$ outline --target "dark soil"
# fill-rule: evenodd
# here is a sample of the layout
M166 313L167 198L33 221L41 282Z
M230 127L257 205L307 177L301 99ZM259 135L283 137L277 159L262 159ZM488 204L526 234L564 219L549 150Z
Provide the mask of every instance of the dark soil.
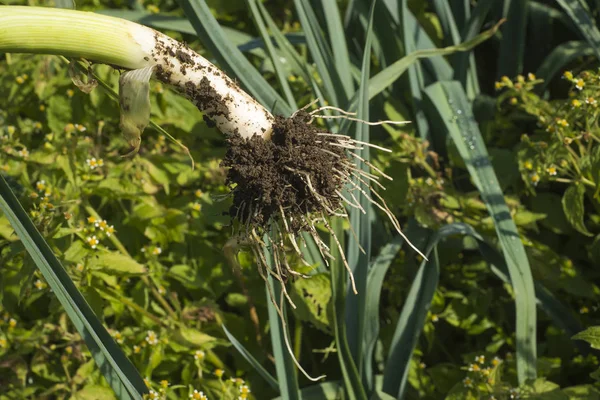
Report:
M329 145L333 138L315 135L323 131L308 124L308 114L299 113L293 119L277 116L271 140L265 140L257 135L247 140L238 134L229 135L227 139L229 147L222 165L228 169L227 183L233 191L233 204L230 210L230 215L238 218L241 223L248 224L253 228L266 228L271 218L277 220L281 207L284 211L289 229L295 233L307 228L298 216L325 211L322 201L309 188L306 182L308 177L315 191L332 204L339 204L339 197L335 192L341 189L344 183L332 170L345 170L341 163L348 158L343 148ZM333 155L321 150L326 148Z

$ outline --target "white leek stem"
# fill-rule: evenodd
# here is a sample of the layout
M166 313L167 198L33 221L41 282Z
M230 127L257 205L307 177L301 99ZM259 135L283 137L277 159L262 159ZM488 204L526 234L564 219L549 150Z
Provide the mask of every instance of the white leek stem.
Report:
M274 120L272 114L245 92L232 80L207 60L179 42L153 29L121 19L88 12L51 8L12 6L0 6L0 52L51 54L82 58L127 69L138 69L155 65L155 77L174 86L187 97L216 124L217 128L224 133L238 133L244 137L259 136L270 137Z

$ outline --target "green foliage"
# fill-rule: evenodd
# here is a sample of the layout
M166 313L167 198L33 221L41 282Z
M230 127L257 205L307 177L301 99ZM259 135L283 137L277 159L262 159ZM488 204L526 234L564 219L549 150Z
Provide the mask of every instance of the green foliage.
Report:
M329 246L337 259L326 266L311 240L301 250L314 265L304 268L290 251L290 264L311 278L287 282L296 309L283 303L284 325L249 252L233 255L222 250L230 237L228 202L216 198L227 193L224 170L218 165L226 146L220 134L204 124L201 113L169 89L151 80L151 126L144 132L139 154L123 159L130 147L119 130L119 106L108 88L117 89L119 76L106 66L92 66L101 83L89 94L81 93L69 77L68 68L58 57L4 55L0 67L0 172L90 308L89 317L103 324L151 390L146 398L237 398L326 399L479 399L600 399L597 318L599 293L597 265L600 260L600 131L597 123L600 74L586 70L597 51L598 2L559 1L559 9L537 1L420 2L406 1L295 2L293 11L285 1L214 2L161 0L133 6L112 2L109 10L86 0L76 8L122 16L166 31L215 60L268 108L287 115L313 100L357 112L360 118L375 120L414 120L414 124L370 127L339 120L317 120L320 126L392 149L391 154L373 149L361 154L393 179L381 193L391 212L406 225L405 234L431 259L423 261L396 233L384 213L364 201L365 214L352 208L351 226L337 219L331 222L357 280L358 295L352 293L336 242ZM8 213L0 217L0 400L15 398L113 399L116 395L95 362L101 362L81 331L49 275L36 269L35 246L30 249ZM190 149L197 166L192 170L187 153L152 126L163 128ZM291 356L312 376L327 375L326 381L311 383L300 373ZM502 16L509 20L497 31ZM327 225L318 234L328 236Z

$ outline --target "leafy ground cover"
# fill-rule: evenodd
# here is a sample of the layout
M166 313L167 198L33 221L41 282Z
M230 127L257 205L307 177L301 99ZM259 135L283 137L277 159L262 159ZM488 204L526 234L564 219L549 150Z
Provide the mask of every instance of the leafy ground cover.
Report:
M161 29L218 63L275 113L287 114L318 97L370 120L413 120L412 125L371 127L323 119L318 125L390 148L392 153L371 150L370 161L393 179L382 195L412 241L429 256L426 262L397 237L386 216L366 203L367 214L351 213L351 223L366 254L361 254L346 222L332 221L358 283L359 296L349 293L343 266L338 260L326 268L313 253L313 267L304 267L290 251L290 266L313 277L288 281L288 290L296 308L287 307L290 350L311 376L327 375L325 381L311 383L291 362L281 326L251 252L236 253L226 246L232 235L225 170L221 163L227 151L225 138L206 123L196 107L161 83L151 82L152 126L145 131L139 153L127 158L128 144L119 131L119 105L113 93L118 87L118 71L99 64L92 68L101 85L88 94L76 87L67 61L56 56L4 54L0 66L0 172L96 315L145 381L147 398L192 399L302 398L326 399L599 398L597 262L600 258L598 181L600 177L599 110L597 3L481 1L476 4L408 1L294 2L294 9L286 1L207 2L223 29L205 17L205 1L164 1L144 3L78 2L76 8L121 16ZM117 399L61 304L13 229L7 215L0 216L0 399L40 398ZM257 82L236 63L236 46L265 81ZM483 45L438 51L473 39L482 31L489 32ZM491 28L504 17L508 19L498 31ZM166 131L190 150L168 140ZM328 240L328 230L323 225L319 233Z

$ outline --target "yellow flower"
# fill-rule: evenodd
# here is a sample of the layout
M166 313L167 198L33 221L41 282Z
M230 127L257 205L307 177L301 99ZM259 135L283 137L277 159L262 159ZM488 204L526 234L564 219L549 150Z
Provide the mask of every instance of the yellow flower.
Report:
M6 339L4 338L0 338L0 348L4 348L8 347L8 344Z
M202 191L199 189L197 189L194 194L195 194L196 197L200 198L202 195Z
M191 207L191 208L196 211L200 211L201 209L201 204L197 202L195 202L189 206Z
M495 81L495 89L498 90L499 90L504 87L504 84L501 82L497 81L496 83Z
M205 352L201 350L197 350L194 354L194 357L196 360L203 361L205 357Z
M157 246L152 249L152 254L155 255L160 255L162 253L162 249L159 247Z
M435 323L439 321L439 316L436 314L432 314L431 319L432 322Z
M158 13L160 11L158 7L155 5L151 4L146 7L149 12L155 14L153 13Z
M488 377L490 375L491 371L492 370L488 367L489 368L484 368L481 372L483 376Z
M34 126L34 129L38 130L42 129L42 124L39 122L35 122L33 126Z
M141 350L141 347L137 345L135 345L134 344L133 349L134 354L138 354Z
M573 108L578 108L582 105L581 101L577 99L573 99L571 102Z
M160 394L153 390L150 390L148 394L143 397L150 400L156 400L160 399Z
M166 389L169 385L169 382L166 380L162 380L161 379L160 384L161 387Z
M10 319L8 323L10 328L15 328L17 324L17 322L14 318L10 318Z
M75 125L71 123L67 123L69 124L65 125L64 131L67 133L71 133L74 132L75 128Z
M40 280L39 279L35 281L34 286L39 290L41 290L45 288L46 284Z
M509 102L511 105L515 105L518 104L518 101L516 97L512 97L509 101Z
M37 193L33 192L32 192L29 197L33 199L36 199L40 196Z
M147 335L145 339L145 340L149 345L153 346L159 343L159 340L157 334L153 331L149 330L151 331L147 331Z
M536 77L535 74L531 73L528 73L527 78L528 76L528 80L533 81L537 78Z
M25 81L25 79L21 76L17 76L15 79L16 83L20 85L24 83Z
M469 377L465 377L463 380L463 385L468 388L471 388L473 386L473 382Z
M502 76L501 78L501 82L504 84L510 84L512 83L510 79L506 76Z
M246 395L246 396L251 392L248 386L246 385L241 385L239 389L241 395Z
M479 363L480 364L484 364L485 362L485 355L479 355L475 357L475 362Z
M90 245L92 249L96 249L96 248L99 243L99 241L95 235L94 236L88 237L86 240L86 242Z
M107 228L108 228L108 225L106 220L100 220L95 223L95 226L99 228L99 229L103 231Z
M546 171L549 175L553 176L557 175L557 172L556 167L552 166L551 166L547 168L546 167Z
M586 97L585 103L595 107L597 106L597 100L592 97L588 97L587 99Z
M69 88L66 92L66 93L69 98L73 97L75 93L74 90L70 89Z
M565 119L557 119L556 123L561 126L564 127L568 127L569 125L568 121Z
M536 172L532 173L530 177L531 181L535 187L539 182L540 180L540 177Z
M88 159L87 158L86 163L90 169L94 170L95 168L103 166L104 164L102 159L97 159L93 157L94 158Z
M36 182L36 189L39 191L44 191L46 189L46 185L45 180L41 180Z
M585 314L589 313L589 308L586 306L584 306L580 308L580 312L581 314Z
M523 163L523 164L526 169L531 170L533 169L533 165L531 161L528 160Z
M109 238L113 233L114 235L115 230L113 225L109 225L111 226L107 226L106 230L106 234Z
M7 127L7 131L8 135L10 135L14 134L16 130L15 126L10 125L8 126Z
M563 74L563 78L568 79L566 80L571 80L573 79L573 75L571 71L565 71Z
M496 356L491 362L491 363L493 366L497 366L502 363L502 360L498 357Z
M218 376L216 377L221 378L224 374L224 370L220 369L216 369L214 372L215 376Z
M208 400L207 396L201 391L195 390L189 396L190 399L197 400Z
M21 150L17 151L17 155L18 155L23 158L27 158L29 156L29 152L26 147L23 147Z
M73 352L73 348L72 346L68 346L65 348L65 352L68 354L72 354Z
M97 220L96 219L94 216L91 216L87 218L87 222L90 224L95 224Z
M75 124L74 126L78 131L83 132L87 130L85 126L79 124Z
M474 372L479 372L481 369L478 364L470 364L468 368L469 371Z
M585 85L584 81L582 80L584 79L578 79L576 82L575 86L578 90L582 90Z
M82 264L77 264L76 266L76 270L80 272L82 272L84 269L84 265Z
M163 295L166 294L166 290L163 286L159 286L158 289L159 294Z
M113 334L113 337L118 344L123 344L124 340L124 339L122 335L119 331L115 331Z

